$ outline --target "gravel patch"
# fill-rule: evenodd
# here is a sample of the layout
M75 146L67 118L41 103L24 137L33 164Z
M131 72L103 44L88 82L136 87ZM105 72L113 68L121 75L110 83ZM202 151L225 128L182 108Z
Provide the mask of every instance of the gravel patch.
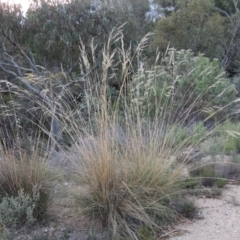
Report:
M199 220L189 221L179 225L175 228L184 235L178 236L173 236L169 238L172 240L230 240L240 240L240 186L234 185L227 185L226 190L225 188L220 199L214 198L196 198L195 202L199 209L202 219Z

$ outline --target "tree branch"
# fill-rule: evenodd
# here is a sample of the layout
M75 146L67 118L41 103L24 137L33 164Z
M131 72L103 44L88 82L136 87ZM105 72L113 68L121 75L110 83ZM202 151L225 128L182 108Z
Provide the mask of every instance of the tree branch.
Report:
M65 89L76 84L80 82L82 82L86 81L85 78L97 69L97 66L94 67L79 79L72 81L60 87L62 88L58 96L58 99L61 99L65 91Z
M41 75L41 73L37 68L37 66L35 62L35 59L31 51L29 49L29 52L30 58L27 54L20 46L20 45L11 39L10 36L9 37L1 27L1 31L4 37L14 46L19 50L21 54L25 59L28 63L33 71L39 75Z
M232 24L232 19L230 15L225 11L215 6L214 9L228 17L228 18L231 22Z
M0 64L0 68L7 73L8 73L14 76L14 77L18 77L18 75L14 72L5 68L5 66L4 68L1 62Z
M51 128L50 132L51 146L51 153L50 155L55 151L56 147L56 145L61 137L61 126L57 117L56 113L57 107L59 104L51 100L47 95L48 89L46 91L46 89L41 91L37 89L27 82L24 78L18 77L19 81L27 88L27 90L38 96L47 104L50 109L52 117L51 118Z

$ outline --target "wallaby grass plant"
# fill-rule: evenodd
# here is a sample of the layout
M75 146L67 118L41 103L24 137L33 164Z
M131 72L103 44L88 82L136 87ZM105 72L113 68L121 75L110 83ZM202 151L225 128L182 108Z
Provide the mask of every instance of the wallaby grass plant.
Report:
M153 232L158 232L167 224L178 220L181 216L192 217L196 211L194 204L186 199L186 194L189 190L184 173L187 161L187 156L179 162L177 158L187 146L191 146L193 149L209 135L209 131L200 123L194 125L203 109L196 110L196 105L208 90L210 86L206 86L206 92L203 85L197 99L193 98L193 103L186 108L182 105L176 107L176 97L171 90L174 86L175 81L168 82L166 92L163 87L157 89L163 92L157 95L155 86L150 84L159 80L150 74L146 76L143 69L139 69L136 75L137 80L128 86L131 93L129 97L120 90L114 108L108 100L107 95L107 82L113 73L109 74L109 68L113 72L116 54L124 66L128 65L131 60L124 50L122 33L110 34L109 40L103 52L102 70L99 77L102 81L94 108L94 114L91 115L92 108L88 110L90 116L94 116L94 125L91 117L88 128L84 128L68 115L68 121L75 135L72 139L74 143L76 153L69 156L74 166L75 174L78 184L73 190L76 206L88 220L97 224L110 231L114 239L128 238L139 239L139 230L142 226ZM140 56L145 40L138 45L136 55ZM211 73L201 70L197 75L206 78ZM112 45L119 41L122 48L114 49ZM216 94L224 94L225 90L221 88ZM121 109L116 108L121 97ZM174 76L180 81L181 76ZM183 95L192 94L186 91ZM212 107L211 117L214 116ZM81 119L81 111L79 115L78 119ZM179 97L180 102L185 100ZM212 78L208 82L212 83ZM183 194L178 198L179 194Z
M119 137L117 132L111 133L109 129L114 128L109 121L105 129L99 125L100 131L90 149L80 137L78 144L79 162L73 160L78 174L81 187L78 192L74 192L76 200L76 204L81 208L81 212L86 215L91 219L97 221L112 231L113 235L116 237L120 235L127 236L134 236L140 224L142 224L152 229L155 227L177 220L179 216L178 212L171 207L174 203L174 194L184 188L181 182L183 180L181 163L178 167L170 158L169 153L169 149L161 149L161 138L157 138L156 130L147 128L147 134L143 135L141 123L137 125L130 124L125 132L125 136L124 148L120 147L113 138Z

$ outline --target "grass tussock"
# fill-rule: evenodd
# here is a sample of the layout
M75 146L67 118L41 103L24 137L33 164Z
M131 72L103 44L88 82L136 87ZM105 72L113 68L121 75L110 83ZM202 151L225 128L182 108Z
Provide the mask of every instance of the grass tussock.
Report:
M31 154L21 149L6 149L5 147L1 147L0 152L1 152L0 163L0 197L2 200L6 197L11 198L18 198L20 195L29 198L34 202L33 217L37 220L43 219L46 215L47 211L50 201L50 196L51 180L50 173L48 167L47 162L40 157L40 153L37 149L33 150ZM20 207L21 203L20 201L19 206Z
M114 236L120 235L128 235L133 237L138 227L142 224L150 228L157 227L176 220L179 216L178 212L173 208L175 195L183 189L184 185L181 186L182 174L182 168L181 164L177 167L175 162L170 158L169 153L161 148L164 143L161 138L157 137L156 129L152 129L148 126L145 126L144 134L142 124L134 124L128 127L124 130L109 123L107 128L101 130L95 141L91 141L91 147L83 139L79 139L77 150L80 161L73 164L75 164L81 187L79 191L75 191L76 204L80 207L83 214L87 215L90 219L98 221L103 226L111 230Z
M112 239L138 239L143 228L155 234L160 232L167 224L175 222L182 217L193 217L196 212L196 206L188 199L186 194L191 190L187 183L186 164L194 149L209 136L212 129L208 129L202 124L216 116L220 116L220 108L214 106L222 104L215 99L226 93L222 86L213 85L214 79L219 82L224 81L222 75L214 72L217 68L213 66L209 70L213 76L208 77L210 73L200 69L196 72L195 66L190 70L182 63L191 65L192 61L179 61L178 55L173 48L163 60L163 64L150 70L138 69L131 83L125 85L124 78L118 94L114 99L108 96L108 80L112 78L119 62L115 59L121 59L122 72L117 74L123 76L128 71L124 67L134 65L134 59L130 58L124 47L116 49L112 48L112 43L119 42L119 46L123 45L123 35L119 32L111 35L103 52L102 73L97 77L103 81L99 86L99 92L95 91L94 99L87 95L85 104L89 117L88 121L82 121L84 128L79 119L84 119L81 110L74 114L69 114L65 120L66 126L71 132L70 137L73 143L74 151L69 157L74 166L76 185L72 191L79 214L84 216L93 224L100 226L111 233ZM214 101L208 103L210 111L206 111L206 105L200 102L211 89L218 87ZM200 79L194 84L186 78L179 75L180 69L186 76L193 73ZM147 38L138 45L135 55L140 56L147 41ZM179 156L183 156L183 152L189 146L192 150L179 160ZM171 64L175 58L175 68L166 67L167 64ZM203 75L207 86L199 85ZM186 52L181 52L180 56L191 56ZM195 179L192 185L197 186ZM224 106L220 106L222 110L226 110ZM81 54L87 59L87 55ZM183 89L187 81L188 85ZM226 105L230 105L229 101Z
M75 119L67 118L76 137L70 134L74 143L75 154L69 154L75 170L75 176L78 181L77 185L73 190L76 206L80 211L80 215L86 216L91 222L108 230L114 239L125 238L138 239L139 231L143 226L155 233L160 231L163 226L176 221L184 215L182 213L188 204L179 204L179 195L185 200L184 170L184 162L177 163L175 156L185 147L190 145L189 136L195 136L195 143L201 140L202 135L196 138L196 133L189 134L187 129L183 128L183 122L178 124L168 121L170 117L167 111L172 101L166 101L159 112L162 101L159 97L153 102L155 111L149 118L146 114L146 108L149 104L146 99L141 102L137 96L131 100L126 95L126 87L124 82L114 103L108 100L106 83L112 74L108 76L109 68L113 66L115 54L119 54L118 58L123 60L122 66L129 66L130 59L124 49L115 50L111 53L111 42L120 41L120 46L123 41L121 32L110 38L107 45L104 49L104 55L102 79L103 83L98 94L98 104L94 104L95 112L92 111L90 99L85 103L89 113L89 127L82 128ZM137 49L140 53L147 40L145 38ZM133 84L131 94L137 94L136 86ZM77 120L82 118L81 111ZM122 76L127 71L123 69ZM166 98L163 92L162 98Z

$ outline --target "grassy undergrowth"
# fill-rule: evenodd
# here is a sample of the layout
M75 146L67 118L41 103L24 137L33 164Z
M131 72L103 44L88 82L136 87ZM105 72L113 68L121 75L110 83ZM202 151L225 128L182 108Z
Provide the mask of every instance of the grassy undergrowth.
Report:
M219 149L218 152L220 153L227 154L232 153L239 154L240 152L240 136L239 134L240 130L240 126L239 122L233 122L229 120L225 122L217 127L214 134L215 137L217 142L219 143L218 145Z
M165 144L161 137L157 137L159 133L157 129L153 129L148 125L145 130L145 135L142 131L143 126L140 123L136 125L132 123L124 132L124 141L119 139L119 134L116 130L116 125L112 126L110 122L104 127L100 125L100 131L90 148L86 144L83 139L79 139L77 149L79 156L79 162L74 161L75 166L81 187L79 191L74 192L76 200L76 205L80 207L82 213L103 226L112 231L113 236L129 236L134 237L138 228L142 225L146 226L151 229L157 228L177 220L181 216L175 208L177 196L185 187L183 183L182 164L177 165L174 161L170 159L169 149L160 148Z
M218 75L215 65L207 71L202 70L196 74L204 78L209 85L201 86L190 85L188 90L199 95L192 102L184 101L188 94L192 97L191 92L182 93L182 89L175 88L176 78L180 82L178 75L174 73L175 78L169 80L168 86L163 82L170 77L165 68L161 73L161 67L149 70L147 75L140 68L129 88L131 98L124 93L122 88L113 105L108 101L106 81L109 76L108 71L114 64L114 54L120 54L117 59L123 59L122 66L128 66L127 62L131 61L124 50L111 52L111 43L122 39L121 34L110 39L103 52L104 56L101 91L97 93L98 102L94 102L95 111L90 116L87 127L81 128L79 121L82 117L80 110L77 120L69 118L66 122L70 123L73 143L75 154L69 156L74 166L77 186L73 190L76 207L80 210L79 215L85 216L92 224L110 232L111 239L140 239L144 228L151 235L155 236L163 230L165 226L177 221L182 217L192 217L196 212L196 206L188 199L187 195L191 190L186 182L186 166L188 162L188 154L179 161L178 158L187 147L194 149L209 136L212 130L208 130L201 122L197 121L198 117L207 116L205 120L221 112L211 107L207 108L204 104L202 109L196 109L197 103L217 85L212 86L212 80L206 79L211 71L211 76L220 82L222 74ZM170 51L166 61L170 59L170 65L175 57L174 51ZM86 104L87 110L91 112L91 101L88 97ZM202 180L206 177L202 174L194 177ZM182 61L176 64L176 69L181 69ZM225 89L217 89L218 94L224 94ZM212 176L206 176L209 180ZM139 48L141 53L141 42Z
M206 155L206 145L210 138L219 137L213 127L207 127L208 121L213 121L218 126L218 118L226 117L231 110L230 106L239 101L230 94L234 88L224 76L219 63L215 60L211 62L201 55L194 57L189 50L177 52L173 49L168 49L161 62L156 61L156 66L148 69L139 68L134 74L132 82L127 82L129 67L135 65L134 60L124 48L124 42L121 30L111 33L109 39L102 52L102 69L93 78L89 77L84 90L82 102L74 107L69 105L62 99L51 109L45 104L42 108L47 119L53 118L58 120L71 148L55 143L62 152L66 154L68 163L73 167L70 171L63 169L68 180L74 182L69 189L74 200L76 209L75 216L85 219L96 231L100 229L109 235L109 239L141 239L147 235L153 239L167 226L177 222L180 218L193 218L197 211L195 204L188 198L188 194L203 186L222 188L226 183L225 176L219 175L213 162L206 163L198 162L195 158L195 150ZM1 201L0 206L6 204L6 199L9 206L22 196L27 204L30 196L30 203L25 205L28 212L23 212L17 225L27 224L33 218L39 221L47 211L49 205L50 189L53 182L50 177L48 163L43 160L38 149L34 149L29 153L18 147L18 151L1 148L0 175L0 193ZM116 95L112 96L109 82L115 76L120 76L122 80ZM89 70L92 61L88 59L87 54L83 45L81 51L82 64L81 69ZM149 40L146 36L137 47L134 56L141 56ZM238 138L237 130L232 129L223 131ZM235 138L231 143L238 153L239 139ZM17 214L24 208L18 206ZM42 129L44 133L48 133L47 127ZM59 99L61 94L54 93ZM96 47L91 45L93 52ZM58 88L55 85L51 91ZM55 111L58 106L59 113Z
M1 201L0 206L0 220L6 227L13 228L18 228L25 225L30 226L44 219L47 215L47 211L50 203L51 197L52 178L46 161L39 156L41 155L38 149L33 150L31 154L20 148L12 149L7 149L1 146L0 151L1 155L0 164L0 197ZM32 149L35 147L31 145Z

